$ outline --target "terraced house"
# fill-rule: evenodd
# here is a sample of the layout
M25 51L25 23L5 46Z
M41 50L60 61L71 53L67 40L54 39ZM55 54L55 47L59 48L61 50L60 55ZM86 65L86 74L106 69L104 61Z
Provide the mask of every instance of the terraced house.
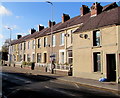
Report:
M63 13L61 22L56 24L56 22L50 21L48 22L48 26L49 27L45 28L44 27L39 25L38 30L38 31L32 29L30 34L22 37L19 35L17 40L12 41L11 45L12 49L11 56L12 54L12 61L18 62L23 61L35 62L36 66L44 66L48 68L47 70L49 71L54 67L50 65L53 60L55 65L54 65L56 72L61 72L62 70L62 73L67 72L70 70L70 66L73 65L73 76L87 78L94 79L98 79L102 77L106 78L110 81L114 81L118 82L119 81L120 69L120 50L119 46L120 46L119 36L120 28L119 26L120 22L119 18L120 19L119 15L120 9L116 3L113 3L105 6L101 6L100 3L93 3L93 4L90 9L88 6L84 5L80 8L80 12L81 14L77 16L72 18L71 19L69 15Z
M85 15L87 18L86 22L79 28L74 32L73 37L74 35L73 48L73 56L74 60L73 64L74 66L73 68L74 72L73 72L75 77L76 76L86 78L97 79L97 80L103 77L108 79L110 81L114 81L118 82L119 81L120 73L120 34L119 36L120 32L120 7L117 6L116 3L113 3L104 7L101 6L100 3L94 3L91 8L91 12Z

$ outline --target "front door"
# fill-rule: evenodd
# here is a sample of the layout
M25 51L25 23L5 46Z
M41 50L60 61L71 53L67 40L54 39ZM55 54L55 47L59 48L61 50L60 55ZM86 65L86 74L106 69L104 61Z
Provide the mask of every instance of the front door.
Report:
M116 61L115 54L108 54L106 55L107 63L107 79L110 81L116 81Z
M44 63L48 62L47 61L47 53L44 53Z

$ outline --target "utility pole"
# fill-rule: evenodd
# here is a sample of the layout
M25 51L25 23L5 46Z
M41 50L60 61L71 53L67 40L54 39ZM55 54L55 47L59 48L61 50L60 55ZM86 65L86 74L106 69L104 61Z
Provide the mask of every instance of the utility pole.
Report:
M11 66L12 55L11 54L11 47L12 49L11 44L11 40L12 28L8 28L9 31L10 29L10 44L9 48L10 46L9 53L9 66Z
M53 65L54 67L53 62L53 48L52 44L54 43L52 43L53 37L53 3L49 1L45 1L51 5L51 14L52 18L51 21L52 19L51 28L51 56L50 54L51 62L51 72L53 75L54 71Z

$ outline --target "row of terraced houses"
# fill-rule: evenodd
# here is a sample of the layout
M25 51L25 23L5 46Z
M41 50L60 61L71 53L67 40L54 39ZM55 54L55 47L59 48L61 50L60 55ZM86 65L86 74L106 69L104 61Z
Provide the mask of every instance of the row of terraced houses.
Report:
M10 47L9 45L9 57L10 57L9 61L14 62L16 65L23 61L30 62L35 62L35 67L47 67L48 70L51 70L52 66L51 65L51 60L53 61L54 59L54 71L64 73L69 71L72 65L73 75L73 76L78 77L84 78L95 79L97 80L102 77L106 78L111 81L115 81L118 82L120 77L120 8L115 2L110 4L102 7L100 3L93 3L93 5L89 8L88 6L84 5L80 8L80 12L81 14L75 17L71 18L70 17L69 15L65 14L62 15L62 20L59 24L54 21L49 21L48 23L48 27L44 28L44 26L39 25L37 32L35 29L31 29L31 34L24 36L18 35L18 39L14 40L12 40L11 45Z

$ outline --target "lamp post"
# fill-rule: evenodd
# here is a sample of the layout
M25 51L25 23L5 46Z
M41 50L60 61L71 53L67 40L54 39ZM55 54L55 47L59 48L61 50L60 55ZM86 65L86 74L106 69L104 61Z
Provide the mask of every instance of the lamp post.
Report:
M54 73L54 69L53 65L54 67L53 62L54 64L53 59L53 48L52 44L53 36L53 3L49 1L45 1L51 5L51 16L52 20L51 27L51 56L50 54L51 62L51 71L52 75Z
M11 56L11 38L12 28L8 28L9 31L10 29L10 44L9 48L10 46L9 53L9 66L11 66L11 59L12 61Z

